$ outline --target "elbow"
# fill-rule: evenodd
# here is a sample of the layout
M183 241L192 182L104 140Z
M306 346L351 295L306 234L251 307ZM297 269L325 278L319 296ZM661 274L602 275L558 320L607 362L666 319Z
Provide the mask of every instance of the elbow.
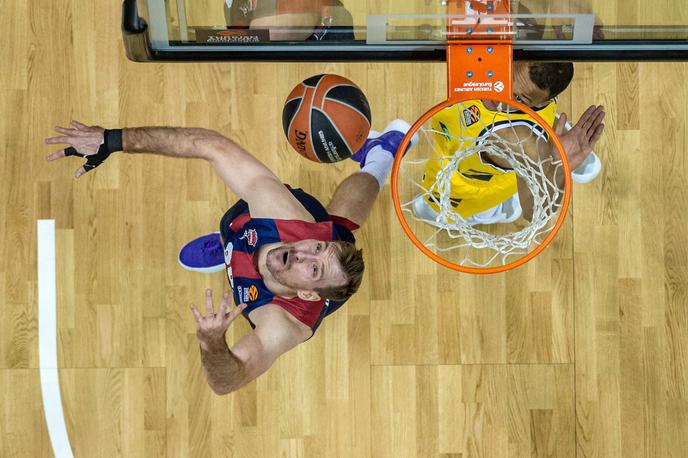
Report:
M193 143L193 148L200 157L214 164L218 161L218 158L226 153L228 146L232 144L231 140L224 136L218 132L212 130L199 128L194 131L195 135Z
M232 387L228 386L212 386L211 384L211 388L216 395L220 396L224 396L236 391L236 389Z
M210 387L215 394L219 396L225 396L230 394L236 391L244 385L248 381L243 381L240 379L231 380L230 376L230 381L225 382L224 380L220 381L215 381L212 383L208 383Z

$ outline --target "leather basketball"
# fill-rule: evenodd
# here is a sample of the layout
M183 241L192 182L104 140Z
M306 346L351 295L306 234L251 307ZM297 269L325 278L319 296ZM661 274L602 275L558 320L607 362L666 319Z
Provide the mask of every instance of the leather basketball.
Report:
M293 89L285 102L282 118L284 131L290 144L299 154L313 161L325 163L339 162L355 154L365 141L370 130L371 122L370 108L367 99L359 87L346 78L331 74L323 74L307 78Z

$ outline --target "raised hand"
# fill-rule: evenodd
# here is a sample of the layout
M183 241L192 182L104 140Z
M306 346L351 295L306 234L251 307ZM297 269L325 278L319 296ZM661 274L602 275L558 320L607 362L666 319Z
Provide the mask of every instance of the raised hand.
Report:
M554 129L560 139L568 158L570 167L573 170L577 168L594 149L596 143L600 139L605 127L603 122L605 115L604 107L591 105L583 114L575 125L567 132L565 126L567 118L566 114L562 113L555 123Z
M59 136L51 137L45 139L45 144L67 144L71 146L59 150L45 157L48 161L52 161L60 159L67 156L77 156L82 157L98 155L100 149L104 142L105 129L99 126L87 126L73 120L69 122L74 128L69 128L57 126L53 130L63 135ZM75 171L75 177L78 178L89 170L100 164L102 159L96 165L92 165L93 161L89 161L81 167Z
M189 305L197 323L197 336L202 347L206 349L218 344L225 344L225 333L229 326L241 313L247 305L243 303L229 311L229 291L225 292L217 314L215 313L213 304L212 289L206 289L205 299L206 305L206 316L203 316L194 304Z

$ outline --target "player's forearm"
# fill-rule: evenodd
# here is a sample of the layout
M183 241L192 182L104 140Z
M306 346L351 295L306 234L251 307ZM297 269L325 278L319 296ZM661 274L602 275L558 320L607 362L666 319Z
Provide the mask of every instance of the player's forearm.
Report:
M551 164L543 168L547 177L554 177L557 189L562 190L558 199L556 203L560 202L563 197L563 191L565 187L565 180L563 172L563 169L560 164L555 166ZM567 158L570 171L572 172L586 160L587 154L575 153L573 154L567 154Z
M517 185L519 201L522 211L522 217L530 222L532 221L534 201L533 196L525 181L521 177L517 176Z
M196 128L156 127L141 127L139 128L125 128L122 132L122 142L123 150L129 152L149 152L174 157L211 159L214 152L221 150L223 142L230 141L218 133L211 130Z
M201 158L210 162L215 171L231 190L245 200L254 192L256 183L264 182L266 178L278 180L276 176L263 164L251 154L229 139L218 133L211 130L195 128L149 127L124 129L122 134L123 150L131 152L150 152L173 157L192 158Z
M215 393L219 395L227 394L241 386L245 375L244 363L231 352L225 341L218 342L207 344L201 343L201 359L203 367L208 383Z

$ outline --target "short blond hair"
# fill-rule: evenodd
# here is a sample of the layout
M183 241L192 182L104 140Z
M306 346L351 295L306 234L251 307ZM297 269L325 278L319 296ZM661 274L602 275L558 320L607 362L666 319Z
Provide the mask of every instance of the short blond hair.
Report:
M315 291L321 298L342 301L348 300L359 288L362 281L364 270L364 263L362 250L356 248L353 243L341 241L335 241L334 243L338 248L338 258L341 268L347 279L347 283L343 285L335 287L316 288Z

